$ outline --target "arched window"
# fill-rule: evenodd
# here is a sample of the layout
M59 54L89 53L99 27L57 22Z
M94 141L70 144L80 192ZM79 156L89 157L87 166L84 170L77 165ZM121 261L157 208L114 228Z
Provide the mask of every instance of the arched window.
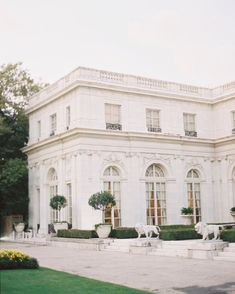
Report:
M120 174L119 170L115 167L113 166L109 166L111 167L106 168L104 172L104 181L103 186L104 184L104 190L109 192L113 195L114 195L116 202L116 206L111 209L107 208L105 212L105 223L112 223L113 227L117 227L121 226L121 201L120 180Z
M200 185L200 175L198 171L194 169L192 169L188 172L187 177L187 191L188 203L188 207L194 208L193 209L194 223L201 221L201 204Z
M164 172L160 166L156 164L153 164L148 167L145 174L146 178L146 206L147 224L152 225L159 225L166 224L167 222L166 203L166 199L165 178Z
M49 195L49 199L50 199L58 193L58 189L57 174L54 168L51 168L48 173L48 177ZM51 207L50 214L51 222L59 221L58 220L58 212L54 210Z

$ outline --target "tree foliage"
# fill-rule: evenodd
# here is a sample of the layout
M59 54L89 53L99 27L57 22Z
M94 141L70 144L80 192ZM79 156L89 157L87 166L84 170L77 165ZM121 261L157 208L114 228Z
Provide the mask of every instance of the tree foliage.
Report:
M55 210L60 211L61 209L62 208L66 206L67 205L67 201L65 197L62 195L57 195L53 196L50 200L50 207Z
M28 183L26 155L22 153L21 148L27 144L28 138L28 119L25 113L25 107L27 106L29 97L36 93L45 85L41 83L36 83L30 76L27 70L23 69L21 62L14 64L5 64L0 67L0 150L0 201L1 209L0 216L7 215L14 213L21 213L27 216L28 192Z
M104 211L106 208L110 208L116 205L116 202L114 196L110 193L106 191L102 191L97 193L96 193L92 195L89 199L88 204L96 210L100 210Z
M1 206L0 214L1 216L6 215L17 214L21 214L27 217L28 205L28 197L27 193L28 189L28 176L27 163L25 160L16 158L17 159L11 159L2 167L0 175L0 208Z
M26 145L28 140L28 119L25 113L25 108L28 103L29 97L39 91L44 85L40 84L34 82L27 70L23 69L21 63L12 64L2 65L0 68L0 141L4 143L0 145L0 169L10 158L26 158L20 149Z

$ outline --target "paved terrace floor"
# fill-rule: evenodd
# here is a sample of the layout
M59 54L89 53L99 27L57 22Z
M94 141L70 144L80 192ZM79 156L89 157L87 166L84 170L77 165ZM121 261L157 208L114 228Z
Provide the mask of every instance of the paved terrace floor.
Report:
M204 260L186 259L174 257L165 257L137 255L130 255L127 253L69 249L56 247L2 242L0 248L12 248L19 249L35 257L39 260L40 266L50 268L104 281L110 282L150 291L161 294L177 294L181 293L192 294L214 294L221 293L219 294L235 293L235 263L222 261Z

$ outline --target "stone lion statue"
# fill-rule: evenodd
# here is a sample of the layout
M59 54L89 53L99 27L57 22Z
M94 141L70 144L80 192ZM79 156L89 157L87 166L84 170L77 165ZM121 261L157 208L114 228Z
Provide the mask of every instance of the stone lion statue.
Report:
M209 225L203 222L199 222L195 225L195 229L198 234L202 235L202 240L208 240L209 238L209 234L213 234L214 236L213 240L220 239L220 227L223 227L219 225Z
M138 239L140 238L143 233L145 235L147 239L149 239L151 238L153 233L155 233L157 235L157 239L159 239L160 229L160 227L155 225L145 225L141 223L137 223L135 226L135 230L137 231L138 235Z

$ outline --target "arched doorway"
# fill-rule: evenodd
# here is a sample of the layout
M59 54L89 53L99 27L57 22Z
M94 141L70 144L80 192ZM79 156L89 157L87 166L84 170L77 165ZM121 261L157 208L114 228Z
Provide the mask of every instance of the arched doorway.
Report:
M112 223L113 227L117 227L121 226L121 196L120 173L119 169L113 166L108 166L110 167L106 168L103 175L104 179L103 186L104 186L104 190L110 192L115 198L116 202L116 206L111 209L112 208L107 208L105 212L105 223Z
M194 223L201 221L201 201L200 182L200 176L199 172L195 169L191 169L187 174L187 191L188 207L194 208L193 209L193 217Z
M165 175L163 169L157 164L153 164L148 167L145 174L146 180L146 208L147 224L152 225L162 225L167 223L167 219L166 198L166 190Z

